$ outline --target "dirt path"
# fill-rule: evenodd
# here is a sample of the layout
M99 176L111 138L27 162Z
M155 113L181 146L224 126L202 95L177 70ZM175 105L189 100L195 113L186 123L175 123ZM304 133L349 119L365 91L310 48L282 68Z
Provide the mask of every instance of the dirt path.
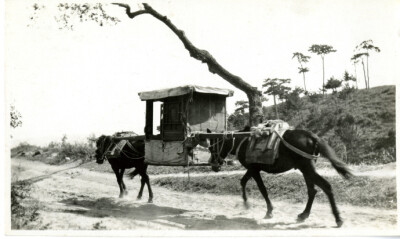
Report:
M285 202L273 202L275 207L273 219L264 220L265 204L262 200L250 199L251 207L248 209L244 208L240 195L234 196L218 196L210 194L201 194L170 191L161 187L153 187L155 196L153 205L147 203L147 189L142 200L136 200L139 184L139 179L125 180L127 187L130 191L129 195L122 199L118 198L119 191L114 175L106 173L101 173L78 167L67 169L77 165L53 166L37 162L12 159L13 173L18 172L18 180L33 178L31 196L40 206L40 220L49 230L135 230L137 235L159 235L159 229L166 230L171 230L179 235L179 231L194 230L258 230L251 235L328 235L360 235L393 234L396 227L397 215L395 210L378 209L345 205L339 205L345 223L341 229L335 228L335 222L328 204L315 203L310 218L304 223L296 223L296 217L304 208L304 204L289 204ZM244 231L222 231L226 235L249 235ZM218 236L221 231L212 234Z

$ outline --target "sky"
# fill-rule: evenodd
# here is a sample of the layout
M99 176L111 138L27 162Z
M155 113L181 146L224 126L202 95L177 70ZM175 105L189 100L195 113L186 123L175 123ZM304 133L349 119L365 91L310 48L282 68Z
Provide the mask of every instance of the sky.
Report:
M55 17L58 13L56 1L5 0L5 106L13 104L22 115L23 126L9 131L12 136L10 143L11 147L22 142L45 146L52 141L60 141L63 135L67 135L69 141L84 141L88 135L112 134L118 131L134 131L142 135L145 121L145 102L139 101L138 92L191 84L233 89L235 93L233 97L227 99L227 111L232 114L236 100L246 100L246 95L218 76L210 73L205 65L190 57L180 40L162 23L151 16L143 15L131 20L121 8L102 1L108 14L119 18L121 22L116 25L101 27L92 23L75 23L74 30L60 29ZM327 0L323 1L307 0L298 1L294 0L201 0L171 0L167 1L146 1L156 10L170 19L177 27L185 32L187 37L197 48L208 50L223 67L252 85L260 88L265 78L291 78L291 87L303 87L302 75L298 74L298 62L291 57L295 51L312 57L306 65L310 70L306 75L307 90L318 91L322 84L322 63L320 57L307 51L312 44L328 44L338 51L325 56L325 71L326 79L332 76L341 79L345 70L354 75L356 71L350 60L357 44L370 39L381 49L381 53L372 53L369 61L370 87L395 84L399 74L400 1L390 0ZM356 68L359 88L365 88L361 65ZM34 15L33 2L46 7ZM139 8L141 1L129 0L132 9Z

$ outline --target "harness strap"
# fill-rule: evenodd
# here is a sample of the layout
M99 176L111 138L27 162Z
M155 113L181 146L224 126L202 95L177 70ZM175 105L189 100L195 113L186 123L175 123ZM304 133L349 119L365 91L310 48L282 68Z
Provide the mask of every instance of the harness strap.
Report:
M312 155L305 152L293 146L283 139L284 138L280 135L274 130L273 129L273 133L277 134L278 136L281 140L284 145L291 150L296 153L308 159L313 160L317 160L320 156L320 154L316 155Z
M232 146L227 155L229 155L232 151L234 147L235 143L235 139L233 136L232 141Z
M122 149L121 152L122 153L128 158L131 159L141 159L145 157L145 156L136 157L132 157L127 154L127 152L124 152Z
M121 153L123 153L127 158L132 159L140 159L144 158L144 156L134 157L133 157L129 155L128 156L128 152L126 152L122 149L121 148ZM140 153L127 139L126 144L127 146L128 144L128 147L134 151L134 153L138 154L139 156L140 154Z
M249 139L249 137L244 137L246 138L243 138L238 147L236 150L236 154L235 155L238 160L238 154L241 147L244 142L245 141Z
M141 152L137 152L139 151L127 140L126 142L126 146L127 144L129 148L132 149L135 153L139 154Z

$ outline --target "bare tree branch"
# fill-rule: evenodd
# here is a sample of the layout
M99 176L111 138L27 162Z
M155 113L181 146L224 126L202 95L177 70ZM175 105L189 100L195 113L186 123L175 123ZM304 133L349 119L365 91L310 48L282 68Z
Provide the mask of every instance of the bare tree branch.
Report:
M112 3L126 9L126 13L131 19L137 16L144 14L149 14L156 18L162 22L175 33L184 45L184 47L190 52L190 56L202 62L207 64L210 72L218 75L227 81L234 86L246 93L249 99L250 109L250 121L252 125L259 123L262 119L262 115L261 92L257 90L257 88L252 86L243 80L238 76L231 73L221 66L216 60L208 51L200 49L196 47L189 41L185 35L184 31L177 28L167 17L162 15L153 9L149 4L143 3L144 9L139 11L131 12L131 9L129 5L120 3Z

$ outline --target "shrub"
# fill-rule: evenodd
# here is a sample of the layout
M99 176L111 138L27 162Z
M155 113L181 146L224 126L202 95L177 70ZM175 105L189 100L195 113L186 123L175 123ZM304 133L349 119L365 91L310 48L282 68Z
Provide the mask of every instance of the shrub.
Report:
M37 204L31 207L26 207L21 203L24 199L28 197L31 189L27 183L18 183L20 184L15 184L11 186L11 229L32 229L33 225L38 224L38 218L39 214L38 212L39 208Z
M66 143L61 144L60 150L58 156L58 157L61 161L61 162L67 157L68 157L72 160L74 160L81 159L85 161L91 158L91 155L93 155L95 149L89 145L85 143L77 143L71 144L66 142Z
M339 137L346 147L346 158L349 159L349 158L353 159L353 162L357 154L356 151L358 144L359 144L362 133L359 127L355 123L356 121L354 116L350 114L346 114L346 115L341 117L338 121L334 131L337 136L339 136Z
M347 83L342 89L339 93L338 97L343 100L350 99L352 99L353 94L356 92L356 88L353 86L351 86Z
M375 146L375 149L379 149L386 148L395 147L396 143L396 133L395 129L391 129L388 133L387 137L381 138L379 138Z
M11 149L11 156L13 157L21 154L24 153L32 151L36 151L41 149L40 147L32 145L26 142L21 142L19 145Z
M393 162L396 162L396 151L395 147L392 147L388 148L384 148L370 152L361 156L357 161L351 163L359 164L360 163L364 163L370 165L381 164L385 164Z
M308 96L309 100L313 103L318 103L323 97L323 95L322 94L314 93L309 93Z

